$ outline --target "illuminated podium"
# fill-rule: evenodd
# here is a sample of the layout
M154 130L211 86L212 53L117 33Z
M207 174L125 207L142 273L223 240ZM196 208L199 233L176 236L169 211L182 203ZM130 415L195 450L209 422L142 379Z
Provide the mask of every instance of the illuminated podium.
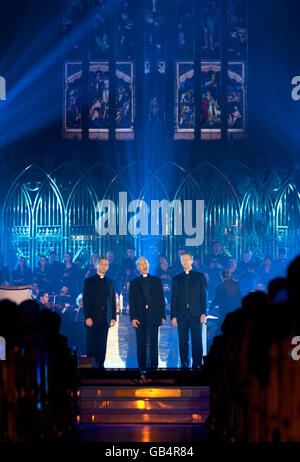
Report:
M106 368L137 368L136 334L135 329L131 324L129 315L117 315L117 321L115 326L109 329L107 344L106 360L104 366ZM169 316L162 327L159 328L159 368L176 368L180 367L178 336L177 328L172 326ZM207 347L206 325L204 324L202 328L203 354L206 355ZM190 354L191 356L191 347Z

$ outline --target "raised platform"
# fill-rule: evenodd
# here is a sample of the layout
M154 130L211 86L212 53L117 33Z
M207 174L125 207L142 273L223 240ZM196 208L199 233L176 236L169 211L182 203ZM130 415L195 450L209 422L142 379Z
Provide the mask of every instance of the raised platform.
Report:
M146 376L147 384L136 384L139 375L138 370L110 370L100 371L96 369L80 370L80 389L79 393L80 403L77 421L79 425L108 424L122 425L143 424L198 424L205 423L209 413L209 387L204 382L201 372L174 370L161 370L150 373Z

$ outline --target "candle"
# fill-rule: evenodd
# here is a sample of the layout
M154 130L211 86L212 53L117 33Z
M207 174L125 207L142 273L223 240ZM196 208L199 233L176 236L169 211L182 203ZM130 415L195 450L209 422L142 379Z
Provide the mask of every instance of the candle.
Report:
M122 314L123 308L123 296L121 292L119 299L120 314Z

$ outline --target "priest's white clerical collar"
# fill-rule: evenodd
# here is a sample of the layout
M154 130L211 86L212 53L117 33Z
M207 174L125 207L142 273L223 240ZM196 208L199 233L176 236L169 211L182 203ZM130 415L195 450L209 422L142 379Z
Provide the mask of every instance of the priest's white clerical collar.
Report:
M142 275L143 277L147 277L148 275L148 273Z
M102 280L104 277L104 275L102 275L98 274Z
M187 274L189 274L191 270L187 271L185 271L185 274L189 275Z

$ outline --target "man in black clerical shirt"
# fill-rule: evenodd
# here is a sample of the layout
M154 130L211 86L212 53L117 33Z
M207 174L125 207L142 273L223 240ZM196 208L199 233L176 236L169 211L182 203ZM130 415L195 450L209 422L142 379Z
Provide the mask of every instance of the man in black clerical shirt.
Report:
M189 355L189 331L191 331L193 369L198 369L201 367L203 351L202 344L202 339L201 324L205 323L206 315L207 293L207 285L205 277L202 273L192 270L193 257L188 253L184 253L181 257L181 261L184 271L173 278L172 283L171 316L173 326L178 328L180 357L182 368L189 368L189 363L188 359Z
M133 326L136 330L138 365L142 374L148 369L156 369L158 366L158 334L159 326L163 324L166 318L165 305L162 283L160 278L153 276L149 274L149 264L146 258L140 257L137 262L137 267L141 274L141 276L135 279L130 282L129 298L130 302L130 318ZM149 352L147 361L147 337L149 341Z
M97 267L97 274L85 280L83 295L83 305L85 318L85 322L87 330L87 356L94 356L99 368L103 368L105 359L108 331L109 328L115 326L116 316L116 302L113 281L104 275L108 269L108 260L104 257L99 259Z

